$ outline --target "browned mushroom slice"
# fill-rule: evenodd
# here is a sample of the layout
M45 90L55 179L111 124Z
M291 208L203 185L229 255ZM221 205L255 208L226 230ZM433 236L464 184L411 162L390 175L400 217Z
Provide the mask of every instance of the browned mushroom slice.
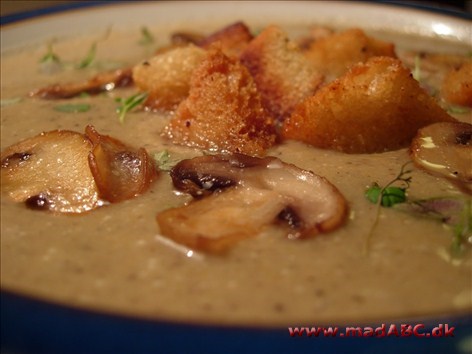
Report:
M133 81L132 76L132 68L124 68L109 72L101 73L86 81L78 83L58 84L53 85L42 88L39 89L30 93L31 96L38 97L45 99L56 99L71 98L84 93L91 94L97 94L105 91L109 91L119 87L123 87L131 85Z
M275 220L280 211L284 206L284 199L277 192L252 188L236 187L222 193L216 193L204 199L194 202L182 207L165 210L157 215L157 220L162 234L178 243L185 245L191 248L212 253L222 253L239 241L256 235Z
M93 209L103 204L99 199L98 190L88 164L88 155L92 146L89 140L82 134L70 131L62 131L58 130L42 134L15 144L1 153L1 179L2 189L14 200L18 202L26 202L28 207L66 213L79 213Z
M217 42L221 49L227 56L234 57L239 57L239 56L253 38L250 30L244 22L236 22L220 29L199 41L198 45L205 49L209 49Z
M238 240L256 235L270 225L284 225L288 238L303 238L335 230L345 222L348 208L345 199L337 189L324 178L273 157L259 158L238 154L226 155L205 156L182 161L173 168L171 175L175 187L198 197L204 196L214 192L211 196L195 201L184 207L171 209L158 214L157 220L163 234L190 247L212 252L224 250Z
M458 183L460 188L472 195L472 125L467 123L459 122L443 122L433 124L425 127L419 130L411 145L410 153L413 160L416 164L429 172L449 179Z
M85 135L89 138L93 145L92 151L89 156L89 160L90 168L97 184L101 197L111 202L117 202L132 198L146 191L156 174L156 169L152 160L148 155L144 148L134 149L111 137L105 135L101 135L91 126L87 126Z
M171 45L178 46L182 45L193 44L197 45L201 40L205 38L202 34L194 32L187 32L179 31L171 34L170 39Z

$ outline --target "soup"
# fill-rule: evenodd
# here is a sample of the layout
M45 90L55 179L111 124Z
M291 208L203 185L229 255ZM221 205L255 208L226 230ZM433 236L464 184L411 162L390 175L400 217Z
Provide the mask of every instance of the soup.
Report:
M383 187L395 178L410 159L407 148L382 153L350 154L317 148L291 140L271 147L266 154L325 177L345 196L350 210L346 224L332 232L301 240L289 240L279 229L271 228L238 243L222 256L208 254L176 244L160 234L155 215L169 208L182 205L191 199L187 194L176 193L168 173L162 170L149 190L136 198L77 215L57 214L32 210L2 194L1 253L2 260L1 279L2 289L70 306L135 317L189 322L240 325L284 326L295 323L354 323L423 316L468 313L472 307L472 255L469 249L458 257L450 254L453 230L439 221L371 203L365 196L365 190L375 182ZM132 110L121 125L116 114L117 98L128 97L135 93L135 88L120 88L101 95L77 97L66 101L50 101L26 97L31 90L57 82L73 82L110 68L134 65L151 56L156 46L164 45L172 30L148 28L158 40L150 46L140 44L142 37L139 28L124 32L112 30L102 35L85 36L52 42L52 50L61 59L61 68L38 63L48 52L47 43L2 53L2 149L45 131L64 129L83 132L86 125L92 124L102 134L113 136L130 145L144 148L152 155L168 150L171 162L202 155L200 150L171 144L160 135L172 115ZM448 181L410 165L408 197L417 200L436 197L464 197L463 193ZM84 112L62 112L56 106L64 104L85 104L91 106ZM73 68L89 54L95 42L94 64L82 69ZM411 59L406 49L417 41L401 39L398 56ZM470 49L466 45L448 43L452 50L462 54ZM459 120L470 122L471 116L468 111L455 114ZM297 37L307 29L291 27L285 29ZM392 34L381 33L382 38L399 38ZM209 25L208 33L215 29Z

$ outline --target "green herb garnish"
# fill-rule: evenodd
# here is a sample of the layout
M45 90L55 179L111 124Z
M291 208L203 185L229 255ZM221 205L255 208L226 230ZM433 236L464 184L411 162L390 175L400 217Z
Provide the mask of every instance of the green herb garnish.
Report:
M153 156L157 166L159 170L166 171L170 171L175 165L175 164L179 162L179 160L171 160L171 156L169 152L166 150L162 151L154 154Z
M407 176L413 171L411 170L407 170L406 167L409 163L409 161L402 166L401 170L397 176L384 187L380 187L377 183L374 183L366 190L365 195L367 199L373 203L378 203L384 207L390 207L396 204L405 202L407 198L406 196L406 192L410 185L412 178L411 176ZM396 183L401 183L403 186L400 187L392 185ZM380 203L378 202L380 197Z
M53 48L52 43L49 43L47 48L47 52L44 56L40 58L39 63L52 63L50 62L56 63L60 63L61 61L59 57L53 50Z
M404 203L406 200L406 188L394 187L387 187L383 189L375 182L365 193L365 197L373 203L377 203L379 199L380 195L382 195L381 202L382 207L390 207L396 204L400 203Z
M81 60L77 66L78 69L83 69L89 67L92 62L94 61L96 54L96 42L94 42L91 46L85 58Z
M70 104L58 105L54 107L54 110L62 112L70 113L74 113L85 112L89 111L91 107L89 104L85 104L81 103L83 104Z
M449 105L447 108L447 112L453 114L465 114L471 112L471 109L467 107L453 105Z
M21 102L22 98L20 97L14 97L16 98L5 99L1 99L0 102L0 106L2 107L12 105Z
M52 44L50 43L49 42L47 52L44 56L39 59L40 69L43 73L50 74L52 74L59 71L63 68L63 63L59 57L53 50Z
M451 254L454 258L460 255L468 243L469 238L472 237L472 199L466 199L450 197L447 198L437 197L419 200L409 200L407 196L407 191L410 187L412 180L411 174L412 170L407 169L408 162L402 166L401 170L397 176L384 187L380 187L377 183L373 183L365 192L365 197L371 202L377 205L376 215L365 244L365 251L368 252L369 247L373 232L379 221L380 211L382 207L392 208L413 215L420 217L424 217L438 221L452 228L453 237L451 245Z
M149 45L153 43L154 42L154 38L152 34L149 31L147 27L142 27L141 30L141 39L139 42L140 45Z
M376 182L371 185L365 192L365 196L368 200L377 205L376 214L374 220L367 237L364 250L366 254L368 253L372 236L375 229L379 221L381 207L391 207L396 204L404 202L406 199L406 192L410 185L412 178L409 174L413 171L405 168L412 162L408 162L403 164L400 171L397 176L383 187L382 187ZM393 185L400 182L401 186L395 186Z
M461 254L469 238L472 237L472 200L470 199L464 202L463 210L461 211L459 220L453 227L454 236L451 247L451 251L453 256L457 256Z
M139 105L145 101L148 96L148 92L144 92L142 93L138 93L127 98L118 98L114 100L120 104L121 105L117 108L117 112L119 115L119 119L120 123L124 123L125 118L126 114Z

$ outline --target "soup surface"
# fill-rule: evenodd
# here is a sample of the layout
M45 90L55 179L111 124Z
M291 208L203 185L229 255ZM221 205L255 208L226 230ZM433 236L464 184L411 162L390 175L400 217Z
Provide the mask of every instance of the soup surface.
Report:
M267 154L325 177L340 190L349 203L350 213L347 224L336 231L304 240L290 240L274 228L236 244L225 256L206 255L172 243L159 234L156 217L157 212L186 203L191 197L175 192L168 172L161 172L149 191L134 199L100 208L80 215L62 215L32 210L2 194L1 205L1 285L4 289L72 306L147 318L223 324L281 326L296 323L355 323L412 317L471 312L472 306L472 254L467 250L457 258L450 255L453 229L438 221L389 208L381 208L365 199L364 190L374 182L385 185L397 176L403 165L410 160L407 149L375 154L347 154L314 148L294 141L287 141L270 149ZM151 155L167 150L172 161L202 155L199 150L172 145L160 136L170 116L135 109L128 113L123 124L118 121L116 98L128 97L136 92L134 88L117 89L106 94L80 97L62 101L49 101L27 97L31 90L54 83L79 81L107 69L136 64L152 55L156 47L165 44L171 29L148 28L156 39L151 45L143 45L139 27L126 32L116 31L52 42L52 48L63 64L58 68L38 63L48 51L48 42L2 54L1 81L1 150L19 141L49 130L66 129L83 132L86 125L93 124L100 133L110 135L136 147L144 147ZM407 194L410 199L464 196L453 184L411 166L412 182ZM89 111L76 113L60 112L54 107L70 103L90 104ZM93 64L83 70L73 67L87 55L93 43L97 43ZM418 40L402 38L396 52L401 56ZM471 49L465 45L447 43L448 51L462 54ZM456 114L458 119L471 122L470 112ZM286 28L289 32L297 35L306 29ZM383 34L395 41L395 35Z

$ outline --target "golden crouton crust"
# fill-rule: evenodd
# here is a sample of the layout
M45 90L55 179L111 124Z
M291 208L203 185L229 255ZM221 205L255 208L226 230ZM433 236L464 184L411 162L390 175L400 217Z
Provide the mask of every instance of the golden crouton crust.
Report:
M242 22L237 22L223 28L199 41L197 44L201 47L207 49L218 42L221 49L225 55L233 57L238 57L252 39L254 39L248 27Z
M198 147L212 151L239 152L251 155L263 155L265 150L274 144L276 138L273 119L262 106L261 99L254 82L247 69L236 60L225 56L218 48L210 49L206 58L192 75L190 92L188 98L184 100L165 129L164 134L171 139L174 143Z
M201 62L205 56L205 50L194 45L189 45L175 48L165 51L142 63L137 65L133 69L133 79L137 87L142 91L150 93L144 106L152 109L167 110L174 109L188 94L190 86L190 78L193 71Z
M351 66L360 62L364 62L368 59L375 56L383 56L396 57L394 44L386 42L368 36L360 29L354 28L341 32L335 33L315 41L308 48L305 53L306 56L315 68L326 77L329 82L345 73Z
M332 149L350 153L371 153L397 149L407 146L419 128L439 121L456 121L439 107L435 100L426 93L412 77L409 70L403 66L400 60L387 57L377 57L368 59L367 63L354 66L347 74L319 90L314 96L307 99L297 107L291 116L287 118L282 129L282 138L299 140L320 148Z
M301 52L296 43L290 41L285 33L276 26L270 26L258 35L247 47L241 55L241 62L247 67L254 78L258 89L261 94L264 105L274 117L281 120L290 114L296 104L307 97L312 95L322 82L323 78L312 66Z
M454 69L447 74L443 81L441 93L445 100L450 103L459 105L472 107L472 61L468 61L470 62L465 63L459 67Z

